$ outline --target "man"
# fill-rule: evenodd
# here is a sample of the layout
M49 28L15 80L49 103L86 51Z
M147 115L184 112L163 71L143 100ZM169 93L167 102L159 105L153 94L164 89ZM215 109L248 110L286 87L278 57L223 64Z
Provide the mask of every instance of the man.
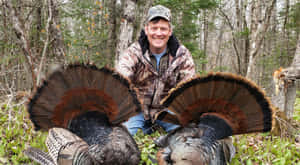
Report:
M148 134L152 133L152 126L155 124L159 125L168 132L178 127L178 126L155 119L155 116L160 112L168 110L159 104L161 100L165 97L170 89L174 87L180 82L191 78L195 73L195 66L190 52L182 45L178 41L172 33L171 20L171 14L169 9L160 5L149 8L149 10L146 23L137 42L133 43L126 51L121 54L116 65L116 70L131 80L134 85L139 91L139 97L143 102L142 108L143 112L129 119L125 124L127 128L132 135L136 134L137 130L141 128L144 133Z

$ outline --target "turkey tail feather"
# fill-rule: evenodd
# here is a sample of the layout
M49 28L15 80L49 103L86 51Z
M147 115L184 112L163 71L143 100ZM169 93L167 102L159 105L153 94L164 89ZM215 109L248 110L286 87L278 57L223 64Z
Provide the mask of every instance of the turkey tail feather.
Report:
M231 127L233 134L238 134L256 132L263 132L270 131L272 124L272 107L269 100L261 89L251 81L241 76L228 73L211 73L204 77L195 77L185 82L179 84L176 88L171 90L168 95L161 103L175 113L178 118L180 123L184 126L191 122L199 122L201 118L207 115L214 116L222 119Z
M66 128L72 119L88 111L97 111L107 115L111 124L119 124L135 114L141 109L141 105L137 97L136 91L131 86L130 82L112 69L106 67L99 69L95 66L91 65L77 64L72 65L64 69L58 70L51 74L47 80L39 87L30 100L28 106L27 106L30 117L35 126L36 130L42 129L47 130L53 127L61 127Z
M39 149L30 147L31 148L26 149L24 152L24 154L31 158L33 160L43 165L55 165L55 163L50 156L46 153Z

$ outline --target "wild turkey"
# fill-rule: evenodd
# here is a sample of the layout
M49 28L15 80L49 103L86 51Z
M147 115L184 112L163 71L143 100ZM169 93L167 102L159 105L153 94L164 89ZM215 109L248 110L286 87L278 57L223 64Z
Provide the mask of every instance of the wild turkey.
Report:
M66 69L56 71L38 88L29 102L28 107L30 118L34 125L36 130L41 130L50 131L46 140L46 144L48 149L48 154L36 148L29 148L24 153L34 160L42 164L110 164L119 165L138 164L140 159L140 153L134 140L126 129L119 124L126 120L131 116L137 114L140 110L141 106L134 89L130 87L129 81L111 69L107 68L99 69L92 65L85 65L76 64L68 66Z
M166 98L161 103L174 113L174 115L165 112L161 113L159 117L167 121L180 124L182 126L165 136L159 138L156 142L158 146L162 147L157 154L158 165L212 165L227 164L234 153L234 148L230 147L231 139L223 139L232 135L256 132L263 132L270 131L272 124L272 107L269 101L261 90L253 83L240 76L235 75L228 73L211 73L204 77L196 77L183 83L179 84L177 88L172 90Z

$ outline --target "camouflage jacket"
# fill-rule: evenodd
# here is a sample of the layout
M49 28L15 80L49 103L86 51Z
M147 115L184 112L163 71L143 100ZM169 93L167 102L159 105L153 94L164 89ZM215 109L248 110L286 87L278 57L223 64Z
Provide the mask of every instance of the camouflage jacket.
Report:
M168 49L166 56L168 57L165 63L168 63L164 66L160 65L160 71L156 70L156 68L151 61L149 48L149 44L146 36L142 30L141 36L138 41L134 43L125 51L120 55L117 61L116 66L116 70L131 80L131 81L138 90L138 97L142 100L144 116L146 120L150 119L153 121L156 113L166 109L160 105L160 101L167 95L169 90L174 87L180 82L188 79L195 75L195 68L193 60L191 55L187 48L179 44L178 40L172 35L169 40L167 45Z

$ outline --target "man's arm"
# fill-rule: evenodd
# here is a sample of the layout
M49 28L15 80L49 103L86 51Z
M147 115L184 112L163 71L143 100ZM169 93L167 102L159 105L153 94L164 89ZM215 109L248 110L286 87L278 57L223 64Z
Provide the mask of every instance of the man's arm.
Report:
M180 72L179 70L180 78L178 82L186 81L187 80L191 78L195 75L195 65L192 57L190 51L186 49L184 57L184 61L180 67Z
M130 79L131 81L134 74L134 67L138 61L138 59L134 53L131 49L132 48L128 48L125 52L121 53L115 67L117 72L121 73L124 76Z

